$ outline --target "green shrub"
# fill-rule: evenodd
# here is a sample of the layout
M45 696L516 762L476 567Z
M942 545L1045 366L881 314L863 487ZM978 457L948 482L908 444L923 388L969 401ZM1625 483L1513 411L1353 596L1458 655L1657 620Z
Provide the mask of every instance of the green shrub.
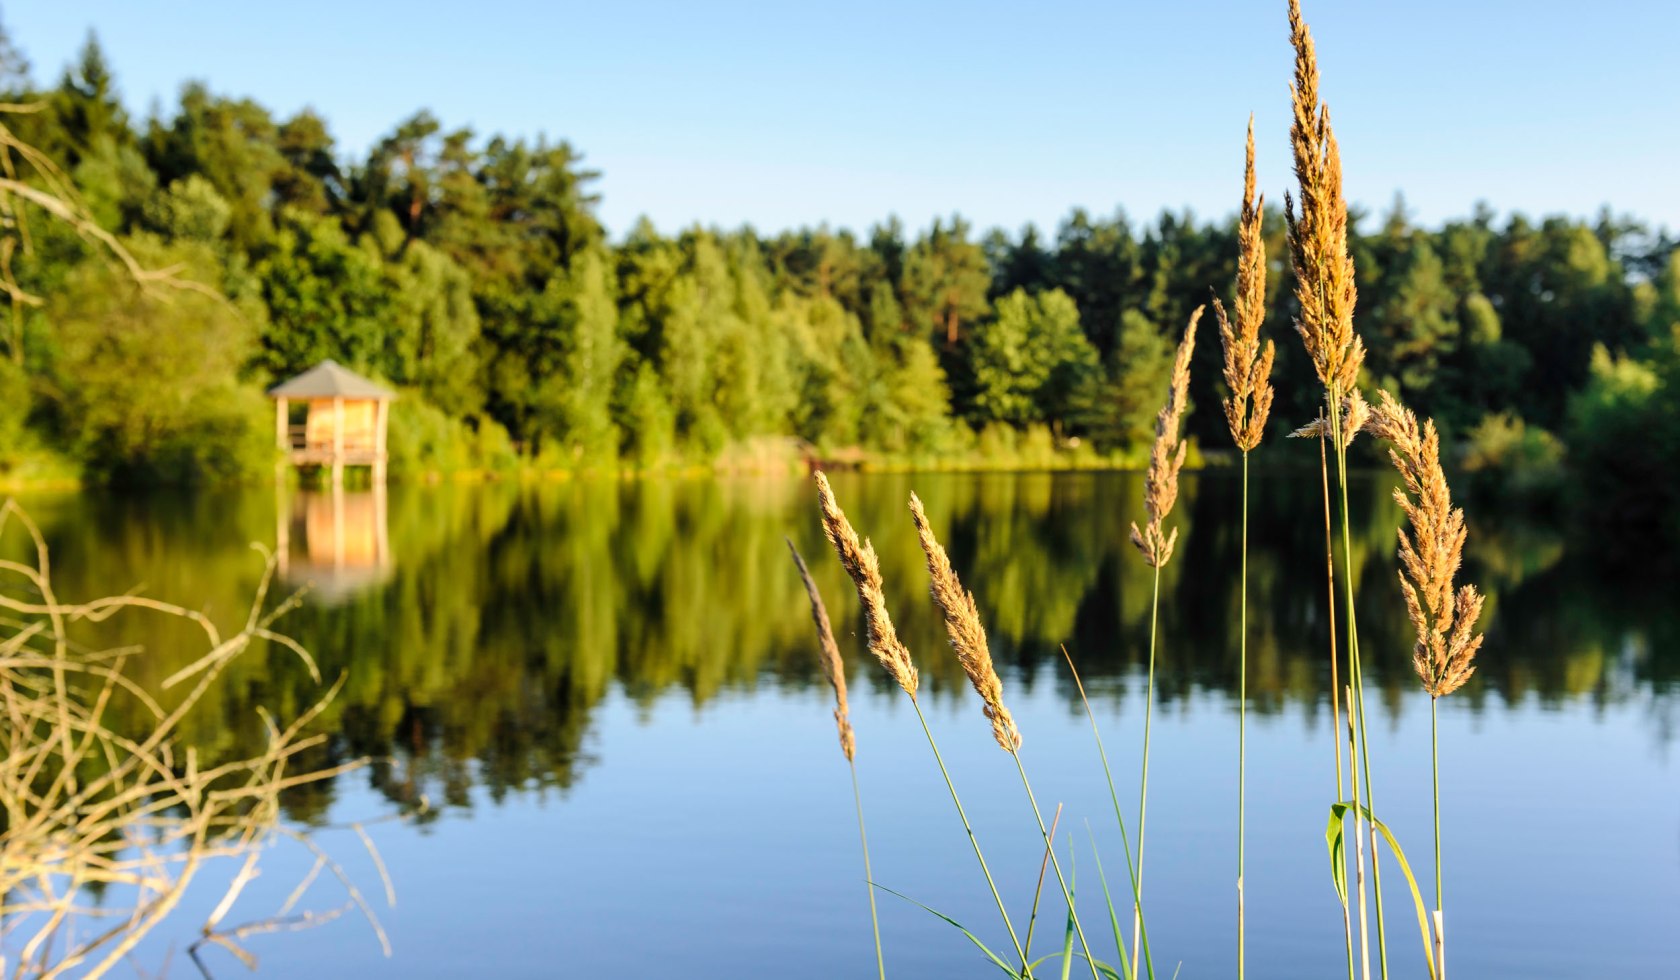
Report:
M466 470L473 467L476 437L464 423L449 416L416 393L410 391L390 404L387 440L388 467L391 475L398 478L415 478Z
M1540 427L1527 425L1521 417L1511 413L1489 413L1469 432L1462 459L1470 492L1516 498L1530 502L1553 499L1561 486L1564 445L1554 435Z
M1638 360L1628 356L1614 357L1600 345L1593 353L1591 376L1586 388L1569 400L1567 442L1577 514L1594 539L1613 555L1619 552L1645 560L1680 545L1680 386L1680 330L1665 345L1655 345L1648 359Z
M0 357L0 473L19 464L26 447L26 424L32 400L27 375L22 367L8 357Z

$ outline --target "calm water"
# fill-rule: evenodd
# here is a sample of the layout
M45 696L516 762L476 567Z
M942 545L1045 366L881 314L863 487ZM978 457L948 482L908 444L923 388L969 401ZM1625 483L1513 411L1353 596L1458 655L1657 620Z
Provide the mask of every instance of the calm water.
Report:
M807 608L781 539L790 535L811 561L850 660L859 765L877 879L964 922L1000 947L1007 942L908 703L863 658L855 600L821 538L809 485L795 480L709 480L393 489L384 501L367 492L118 500L69 495L26 498L51 543L59 594L84 598L133 588L196 607L227 625L239 619L262 569L247 542L285 543L288 582L315 584L304 606L281 622L346 687L323 718L333 746L313 763L372 756L371 768L292 794L286 807L376 900L394 955L355 919L250 941L265 976L868 977L875 970L850 787L815 664ZM1596 569L1545 528L1474 523L1466 572L1489 596L1488 640L1472 683L1441 705L1450 956L1457 977L1672 976L1680 959L1680 794L1673 757L1680 636L1672 583L1621 580ZM999 751L943 640L903 501L916 488L984 613L1041 803L1063 803L1078 846L1079 891L1096 900L1091 834L1114 875L1123 867L1106 788L1057 646L1066 642L1090 685L1127 807L1134 808L1151 579L1124 536L1140 493L1133 475L842 476L834 482L855 523L880 549L893 614L922 669L930 720L1004 893L1024 921L1041 853L1011 759ZM1249 974L1257 978L1337 977L1343 969L1341 927L1322 835L1333 788L1326 651L1323 519L1314 471L1257 475L1251 562ZM1234 975L1237 484L1226 474L1190 478L1180 504L1183 540L1164 580L1147 870L1152 945L1163 976ZM1354 488L1376 803L1426 880L1430 865L1428 702L1409 673L1410 634L1393 576L1393 511L1384 474ZM188 735L206 758L256 751L260 704L286 717L319 692L289 654L260 649L235 664ZM882 933L891 976L972 978L988 971L962 936L917 908L882 894ZM120 635L149 647L140 673L157 680L203 651L190 634L156 618L132 617ZM281 845L239 905L246 919L271 913L309 868L308 853ZM1402 884L1390 871L1388 915L1393 975L1423 975L1416 925ZM210 897L196 896L141 951L148 970L192 937ZM375 871L346 822L380 820L367 829L391 870L398 904L384 908ZM1038 934L1041 953L1060 945L1054 913ZM219 976L244 969L211 951ZM319 906L336 906L340 893L321 883Z

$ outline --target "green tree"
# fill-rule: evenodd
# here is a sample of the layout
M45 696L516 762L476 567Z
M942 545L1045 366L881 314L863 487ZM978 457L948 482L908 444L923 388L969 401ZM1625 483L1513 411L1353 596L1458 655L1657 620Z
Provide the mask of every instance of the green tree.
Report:
M1122 315L1115 351L1108 360L1106 376L1083 392L1081 421L1100 447L1135 449L1147 446L1153 440L1155 415L1172 370L1174 345L1141 311L1129 310Z
M117 90L114 76L95 34L90 30L73 66L65 69L57 88L50 96L49 102L57 131L55 140L40 147L63 166L72 169L104 142L117 147L132 143L133 136Z
M214 95L201 82L184 85L175 117L166 125L156 118L150 123L143 147L162 187L196 174L209 182L230 207L229 235L237 247L248 253L262 249L274 236L270 207L274 182L286 167L277 145L277 130L266 108L249 99L234 100Z
M577 257L570 275L553 286L564 295L560 303L564 339L556 371L541 382L540 401L548 428L573 459L594 460L612 457L618 451L619 435L610 411L614 382L623 354L618 334L618 315L607 257L593 250Z
M256 361L275 378L285 378L330 357L359 370L383 373L387 365L385 345L387 325L391 319L391 296L378 255L352 244L335 220L290 214L268 253L253 270L269 317Z
M995 316L981 327L969 347L970 370L974 381L974 417L981 421L996 420L1018 425L1030 422L1063 422L1076 392L1099 372L1097 354L1080 330L1079 313L1072 299L1059 289L1033 296L1018 288L997 302Z
M276 134L276 145L282 161L272 180L275 213L288 209L325 215L343 206L346 193L345 178L334 156L334 141L324 120L311 109L304 109L280 125Z
M68 433L94 479L128 482L201 483L242 479L266 470L272 451L269 409L257 390L238 384L240 369L252 352L251 322L224 300L194 292L179 292L164 299L144 292L103 262L93 261L78 267L52 301L51 315L59 330L52 411L66 421ZM182 262L202 269L213 268L213 258L202 247L141 254L150 260Z
M429 401L452 417L475 415L482 409L484 398L479 386L478 347L480 324L469 275L446 255L422 242L414 242L396 260L382 264L383 287L388 294L381 370L394 381L419 388Z
M986 311L990 274L985 255L979 245L969 241L970 226L963 219L953 216L948 225L936 219L929 232L910 248L904 259L902 295L905 307L913 322L933 336L942 337L946 349L954 349L962 337L964 325L976 322Z

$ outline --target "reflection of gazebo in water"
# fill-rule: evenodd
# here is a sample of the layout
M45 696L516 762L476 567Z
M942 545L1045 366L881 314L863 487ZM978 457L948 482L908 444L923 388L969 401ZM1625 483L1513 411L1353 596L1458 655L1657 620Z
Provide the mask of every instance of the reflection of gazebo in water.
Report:
M344 465L370 466L373 484L383 485L387 458L386 441L389 402L397 396L393 392L329 359L269 390L268 394L276 403L276 435L279 447L294 466L330 466L333 486L341 486ZM302 402L299 422L294 424L292 402Z
M375 483L370 489L347 491L337 484L329 490L300 489L289 493L283 485L277 488L276 554L281 579L296 584L309 583L319 599L331 603L388 579L393 567L388 538L386 490L383 483Z

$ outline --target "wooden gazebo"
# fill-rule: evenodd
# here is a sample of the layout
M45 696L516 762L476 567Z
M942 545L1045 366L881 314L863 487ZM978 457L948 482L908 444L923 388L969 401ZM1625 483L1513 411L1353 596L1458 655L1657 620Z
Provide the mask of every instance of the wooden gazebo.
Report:
M333 485L341 485L345 465L370 466L375 485L384 483L387 457L386 442L389 402L396 397L394 392L328 359L269 390L268 394L276 402L276 436L278 445L293 466L330 466ZM301 424L293 424L292 402L302 402Z

